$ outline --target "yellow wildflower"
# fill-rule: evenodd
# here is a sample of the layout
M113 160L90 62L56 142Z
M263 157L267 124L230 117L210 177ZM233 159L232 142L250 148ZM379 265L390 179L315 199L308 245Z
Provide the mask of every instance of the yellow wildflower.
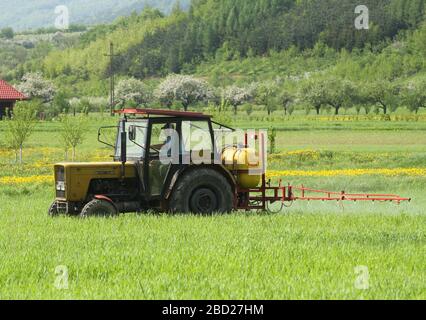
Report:
M295 176L318 177L348 176L378 175L387 176L419 176L426 177L426 168L406 168L388 169L382 168L380 169L351 169L329 170L308 171L302 170L286 170L280 171L272 170L267 173L268 178L280 177L287 176Z
M10 176L0 177L0 185L7 185L22 184L43 183L50 183L54 181L53 176L49 175L41 175L37 176L30 176L24 177L14 176Z

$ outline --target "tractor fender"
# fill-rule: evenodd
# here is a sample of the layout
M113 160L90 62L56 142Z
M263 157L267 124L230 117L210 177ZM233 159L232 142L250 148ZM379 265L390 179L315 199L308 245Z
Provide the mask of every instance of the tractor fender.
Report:
M118 213L118 208L112 199L106 196L102 195L96 195L95 194L94 199L106 201L110 203L114 206Z
M225 166L220 164L221 165L195 165L186 167L179 170L175 172L165 193L165 199L167 200L169 199L178 180L182 176L190 171L199 169L206 168L212 169L222 174L228 181L234 193L236 192L237 182L235 178L229 170Z
M110 204L114 204L113 200L106 196L102 195L95 195L94 198L99 200L103 200L112 203Z

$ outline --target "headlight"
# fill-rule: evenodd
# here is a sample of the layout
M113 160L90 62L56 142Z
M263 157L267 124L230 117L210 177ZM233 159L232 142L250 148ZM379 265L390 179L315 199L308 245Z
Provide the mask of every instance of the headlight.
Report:
M63 181L58 181L56 184L56 190L59 191L65 191L65 182Z

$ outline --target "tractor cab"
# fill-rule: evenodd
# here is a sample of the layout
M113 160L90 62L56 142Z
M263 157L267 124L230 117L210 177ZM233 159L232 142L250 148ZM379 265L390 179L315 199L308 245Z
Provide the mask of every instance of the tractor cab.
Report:
M192 153L195 149L200 151L205 159L204 163L211 163L217 154L213 124L210 116L194 112L185 112L143 109L128 109L117 112L123 115L118 127L118 132L115 147L114 161L124 163L130 162L135 165L140 183L141 193L146 200L151 200L162 197L166 190L166 180L170 173L189 165L193 164ZM98 137L101 137L102 127L99 132ZM222 129L232 131L231 127ZM99 142L104 143L100 138Z

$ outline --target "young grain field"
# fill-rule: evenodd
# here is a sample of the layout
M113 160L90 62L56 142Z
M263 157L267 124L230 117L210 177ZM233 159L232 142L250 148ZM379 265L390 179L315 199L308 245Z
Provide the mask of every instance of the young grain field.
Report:
M179 215L130 214L108 219L49 218L45 213L55 194L51 179L52 163L63 160L63 152L57 138L57 123L40 123L24 150L24 166L14 165L14 155L0 144L0 299L259 299L426 299L426 175L426 123L415 123L415 129L407 128L405 123L343 123L344 130L337 130L339 123L305 125L296 121L278 123L277 155L271 156L270 167L276 174L272 179L283 178L286 182L341 191L392 192L413 198L412 202L399 205L378 203L349 203L342 206L337 203L294 203L292 207L276 214L242 212L229 215L206 217ZM96 161L107 159L110 151L96 144L95 125L89 129L86 141L78 150L78 159ZM68 270L68 289L57 285L63 270ZM362 169L377 169L379 173L354 174ZM97 121L96 126L110 123L110 119ZM383 174L383 169L394 169L390 175ZM0 136L4 133L4 125L0 123ZM298 126L304 130L288 130ZM339 173L335 169L346 170ZM285 171L288 176L280 176Z

